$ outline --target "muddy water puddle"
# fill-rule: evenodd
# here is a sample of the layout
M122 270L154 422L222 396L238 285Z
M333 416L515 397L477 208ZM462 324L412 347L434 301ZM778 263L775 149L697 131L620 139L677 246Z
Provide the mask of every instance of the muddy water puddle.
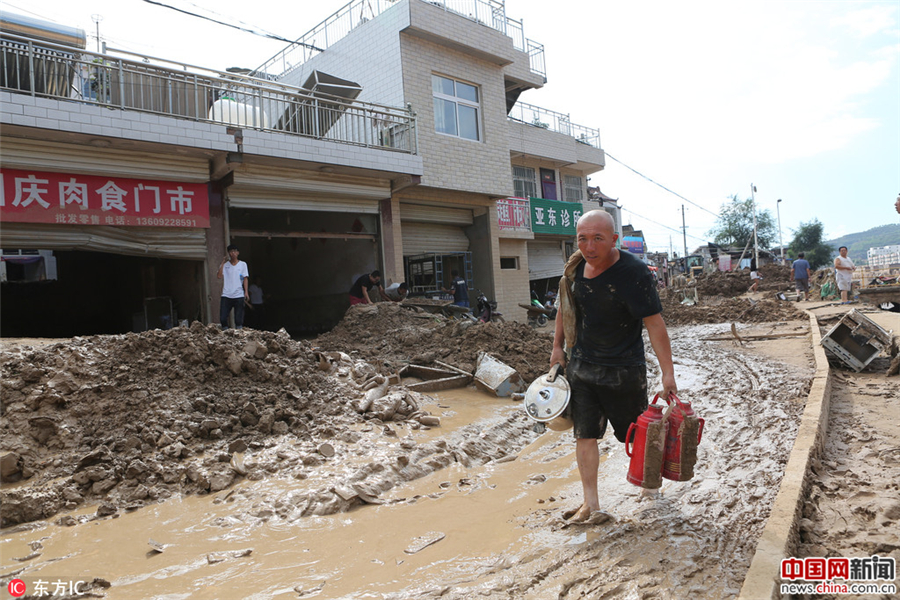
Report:
M59 578L88 580L98 577L111 581L108 598L294 598L298 596L328 598L380 598L431 581L467 581L502 568L521 554L539 554L548 548L586 542L585 533L521 527L520 519L539 507L557 504L562 489L578 480L569 446L570 432L544 434L513 459L467 468L457 463L416 480L396 486L381 496L382 505L362 505L343 513L283 520L276 517L263 521L247 518L263 495L279 497L308 482L273 476L260 481L244 481L219 494L175 499L111 518L89 521L69 527L45 524L34 530L5 536L0 547L3 574L27 567L19 576L26 580ZM466 388L435 393L438 404L428 408L443 418L441 428L411 430L392 424L399 437L422 441L449 434L455 429L501 413L521 410L521 404ZM290 442L266 452L285 452ZM36 553L40 555L22 563L16 560ZM68 513L76 518L92 511ZM164 551L155 552L150 540Z

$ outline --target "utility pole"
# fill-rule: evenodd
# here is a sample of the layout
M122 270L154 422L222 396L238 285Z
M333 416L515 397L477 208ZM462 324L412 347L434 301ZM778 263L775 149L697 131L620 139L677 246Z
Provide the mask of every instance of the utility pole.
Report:
M103 19L102 15L98 14L92 14L92 20L96 23L97 46L97 53L100 53L100 43L99 24Z
M684 270L686 274L689 272L687 261L687 257L688 255L687 251L686 238L685 210L683 203L682 205L683 229L683 233L684 255L683 259L684 263Z
M782 265L786 264L785 263L784 256L784 248L783 244L781 224L780 217L780 204L782 201L782 199L778 199L776 205L778 217L779 237L781 260Z
M755 193L757 190L755 185L751 183L751 195L753 215L753 230L754 252L754 263L756 267L759 271L758 254L757 222L756 206L755 203Z

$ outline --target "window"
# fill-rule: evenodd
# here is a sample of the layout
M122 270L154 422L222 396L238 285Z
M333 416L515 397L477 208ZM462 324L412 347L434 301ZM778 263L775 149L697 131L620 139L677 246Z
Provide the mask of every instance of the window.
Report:
M500 268L504 270L518 270L518 257L500 257Z
M564 175L564 188L565 200L571 202L581 202L583 199L582 178L578 176L568 175Z
M432 83L434 101L435 127L438 132L471 140L480 141L479 110L479 90L476 86L433 74Z
M533 168L517 166L513 166L514 196L524 198L537 197L535 178L535 172Z

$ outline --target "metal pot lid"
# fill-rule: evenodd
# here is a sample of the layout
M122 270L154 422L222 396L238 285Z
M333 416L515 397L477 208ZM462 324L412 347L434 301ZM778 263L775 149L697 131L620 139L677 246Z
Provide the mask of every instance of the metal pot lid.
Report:
M570 387L565 377L555 374L555 369L549 373L541 376L530 385L524 396L524 407L529 417L538 422L548 422L562 414L568 406L570 394Z

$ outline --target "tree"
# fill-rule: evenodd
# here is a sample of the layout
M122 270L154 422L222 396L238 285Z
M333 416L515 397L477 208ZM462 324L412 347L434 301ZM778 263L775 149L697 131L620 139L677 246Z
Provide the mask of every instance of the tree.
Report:
M708 232L717 244L725 246L744 247L750 240L750 247L752 252L753 228L753 217L754 203L752 199L739 200L737 194L730 196L730 203L723 204L715 226ZM772 215L768 210L757 211L757 243L760 248L768 248L777 238L777 232Z
M799 228L794 231L794 237L788 247L791 256L796 258L799 253L803 252L812 269L816 269L820 267L831 263L831 256L834 250L832 246L823 242L824 233L823 225L817 218L808 223L801 223Z

